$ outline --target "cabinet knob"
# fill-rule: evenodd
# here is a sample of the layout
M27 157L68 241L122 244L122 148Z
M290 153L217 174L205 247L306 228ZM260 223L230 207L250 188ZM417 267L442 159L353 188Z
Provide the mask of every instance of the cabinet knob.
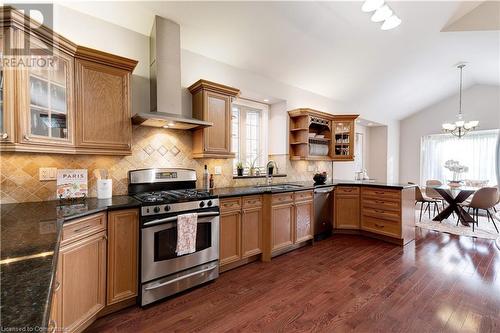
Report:
M2 133L1 135L1 139L5 139L4 140L8 138L8 136L9 138L8 133Z

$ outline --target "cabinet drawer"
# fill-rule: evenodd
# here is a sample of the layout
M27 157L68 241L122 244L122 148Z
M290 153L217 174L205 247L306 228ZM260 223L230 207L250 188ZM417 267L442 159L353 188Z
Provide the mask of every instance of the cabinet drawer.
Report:
M364 207L362 210L362 214L366 216L370 216L373 217L392 221L396 222L400 222L400 213L392 210L387 210L379 208L370 208Z
M223 212L239 210L241 209L241 199L240 197L237 197L233 198L227 198L220 201L220 208L221 212Z
M400 238L401 232L401 228L399 223L376 218L368 216L363 216L362 218L361 229L365 230L380 234L383 234L388 236Z
M289 192L291 193L275 194L273 194L272 197L272 204L277 204L289 202L293 201L293 192Z
M313 198L313 191L303 191L299 192L296 192L294 193L295 201L299 201L312 200Z
M381 209L394 211L399 212L400 210L400 202L395 200L391 201L390 200L378 199L370 197L363 197L362 200L362 207L365 208Z
M106 213L100 213L72 221L67 223L63 225L62 235L62 239L61 244L63 245L73 241L95 233L106 230Z
M343 194L359 194L360 188L355 186L341 186L335 188L335 193L336 195Z
M262 205L262 197L259 195L255 196L247 196L242 198L243 200L243 208L261 207Z
M373 197L378 199L395 200L400 200L400 190L391 189L377 188L363 187L362 192L363 197Z

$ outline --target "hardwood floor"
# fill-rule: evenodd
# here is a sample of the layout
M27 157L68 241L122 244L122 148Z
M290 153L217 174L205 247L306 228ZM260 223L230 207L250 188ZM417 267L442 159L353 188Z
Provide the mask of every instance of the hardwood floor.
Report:
M301 332L306 331L329 332L500 332L500 252L494 241L456 236L417 228L417 240L402 248L383 242L358 236L339 235L274 259L271 263L255 263L224 273L214 282L145 309L134 307L98 320L87 332Z

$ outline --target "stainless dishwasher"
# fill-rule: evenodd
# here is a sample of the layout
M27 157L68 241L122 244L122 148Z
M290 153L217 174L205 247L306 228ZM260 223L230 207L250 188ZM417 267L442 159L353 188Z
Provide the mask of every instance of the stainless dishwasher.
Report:
M325 187L315 188L314 193L314 228L315 240L319 240L327 237L331 234L333 225L333 194L334 186Z

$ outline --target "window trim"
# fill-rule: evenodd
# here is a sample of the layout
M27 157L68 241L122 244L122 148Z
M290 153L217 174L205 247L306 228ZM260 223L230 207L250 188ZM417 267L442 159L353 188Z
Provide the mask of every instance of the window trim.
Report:
M269 117L269 105L242 98L238 98L231 103L233 107L235 106L246 111L251 110L256 110L260 111L259 124L259 150L261 153L258 167L262 168L267 161L268 157L268 139ZM236 174L236 170L235 165L239 160L243 160L241 153L243 149L242 142L245 137L246 125L246 118L243 122L242 117L240 112L239 131L239 145L238 143L239 150L235 157L235 161L233 164L233 174ZM231 134L232 132L232 126L231 128ZM245 160L246 162L246 155Z

